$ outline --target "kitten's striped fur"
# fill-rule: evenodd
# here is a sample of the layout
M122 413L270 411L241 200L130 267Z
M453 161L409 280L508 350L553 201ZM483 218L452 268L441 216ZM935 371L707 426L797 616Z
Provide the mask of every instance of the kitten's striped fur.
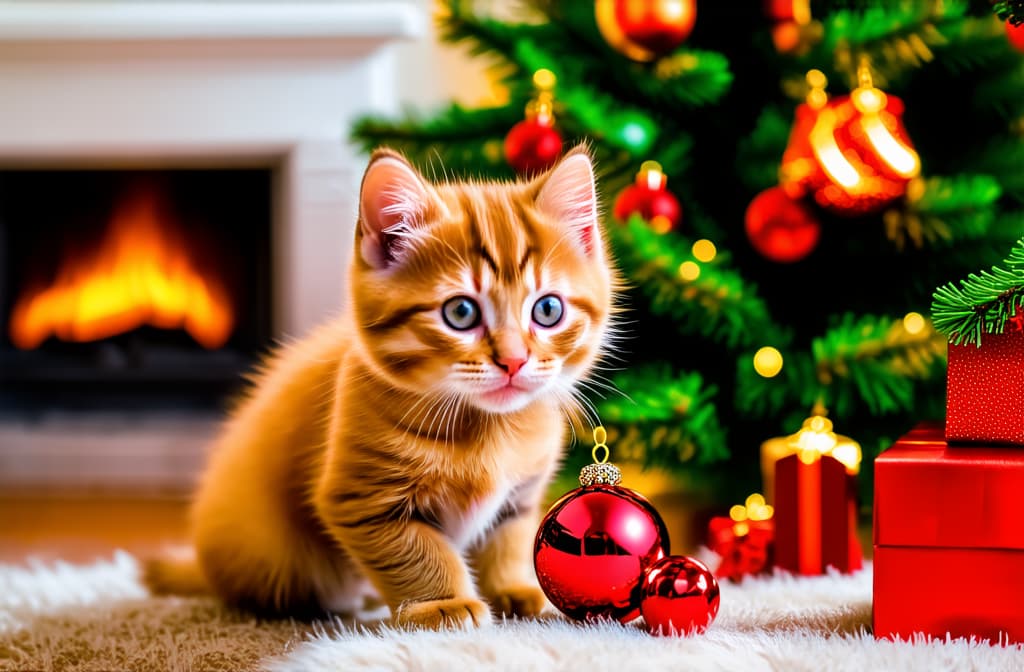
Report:
M617 279L600 232L591 161L584 148L576 148L549 172L529 181L428 183L400 155L385 149L374 153L364 176L347 315L273 357L221 435L194 500L192 520L199 567L162 560L147 566L148 583L157 591L212 590L229 602L258 609L290 613L354 609L365 594L376 593L390 607L395 623L438 627L483 624L495 613L534 615L546 604L532 570L532 544L544 495L567 438L566 411L573 411L573 386L591 371L607 342ZM481 324L465 331L451 327L441 316L446 299L467 296L480 307ZM533 306L550 294L565 308L560 322L549 328L534 320Z

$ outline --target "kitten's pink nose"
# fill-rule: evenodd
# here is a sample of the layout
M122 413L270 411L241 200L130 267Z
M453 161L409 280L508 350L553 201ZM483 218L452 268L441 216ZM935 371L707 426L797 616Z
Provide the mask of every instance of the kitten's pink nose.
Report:
M520 370L527 360L526 358L518 357L499 357L495 359L497 365L506 371L510 377L515 375Z

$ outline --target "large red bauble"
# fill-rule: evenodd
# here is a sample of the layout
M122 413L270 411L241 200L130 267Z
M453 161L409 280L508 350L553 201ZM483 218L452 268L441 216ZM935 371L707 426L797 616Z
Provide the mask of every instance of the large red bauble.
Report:
M877 212L893 201L905 195L907 186L917 171L887 159L885 153L896 147L903 147L898 152L905 160L912 152L916 163L916 153L903 123L904 105L900 97L884 95L884 105L877 114L869 115L858 110L851 95L833 97L820 110L804 102L797 107L794 122L781 164L781 183L793 197L809 193L820 206L840 215L857 216Z
M805 257L816 247L820 234L820 225L809 208L804 203L790 198L782 187L773 187L762 192L749 204L745 217L745 229L751 243L760 254L773 261L784 263L796 262Z
M633 60L642 61L651 61L670 52L684 42L694 28L696 17L696 0L595 0L595 16L599 30L610 46Z
M536 117L516 123L505 137L504 148L506 160L520 174L538 173L554 165L562 152L562 139L558 131L549 124L542 123Z
M664 233L678 227L682 217L682 210L679 201L671 192L664 188L658 189L651 189L645 184L633 183L625 188L617 197L614 206L614 216L621 221L627 220L631 214L638 213L649 223L657 217L663 217L668 224L668 229L659 233Z
M535 540L534 555L535 569L541 588L552 604L568 616L578 620L609 618L625 623L639 616L642 578L646 569L669 552L669 536L665 524L650 502L641 495L627 488L609 485L590 485L571 491L554 503L543 520Z
M1010 42L1016 50L1024 52L1024 24L1015 26L1006 21L1005 25L1008 38Z
M708 567L694 558L683 556L669 556L662 559L648 569L642 585L641 611L651 634L685 634L704 632L717 615L720 599L718 582Z

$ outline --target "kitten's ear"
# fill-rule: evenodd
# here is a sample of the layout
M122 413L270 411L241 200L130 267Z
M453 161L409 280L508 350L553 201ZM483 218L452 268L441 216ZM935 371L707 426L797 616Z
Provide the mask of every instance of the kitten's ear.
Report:
M576 239L588 255L592 255L600 244L600 235L598 231L598 207L594 172L591 158L582 146L571 151L551 170L540 178L541 185L536 197L536 207L560 224L573 230Z
M366 263L375 268L385 268L400 260L401 251L424 223L431 200L428 184L411 164L402 156L390 150L380 149L373 153L363 178L360 195L359 225L362 236L359 252Z

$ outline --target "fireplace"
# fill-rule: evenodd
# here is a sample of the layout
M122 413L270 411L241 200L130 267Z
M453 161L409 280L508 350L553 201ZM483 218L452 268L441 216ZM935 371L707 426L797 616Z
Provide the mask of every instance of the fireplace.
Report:
M424 34L425 18L416 3L276 2L189 3L89 0L73 3L0 1L0 325L0 490L53 488L183 493L192 487L226 409L256 359L275 342L295 339L343 309L360 177L366 160L345 140L352 120L366 113L396 114L400 95L392 43Z
M168 403L168 397L189 395L216 405L219 396L232 393L245 372L271 339L271 201L273 172L269 169L0 170L0 353L0 410L30 412L35 407L73 407L130 404L141 407Z

